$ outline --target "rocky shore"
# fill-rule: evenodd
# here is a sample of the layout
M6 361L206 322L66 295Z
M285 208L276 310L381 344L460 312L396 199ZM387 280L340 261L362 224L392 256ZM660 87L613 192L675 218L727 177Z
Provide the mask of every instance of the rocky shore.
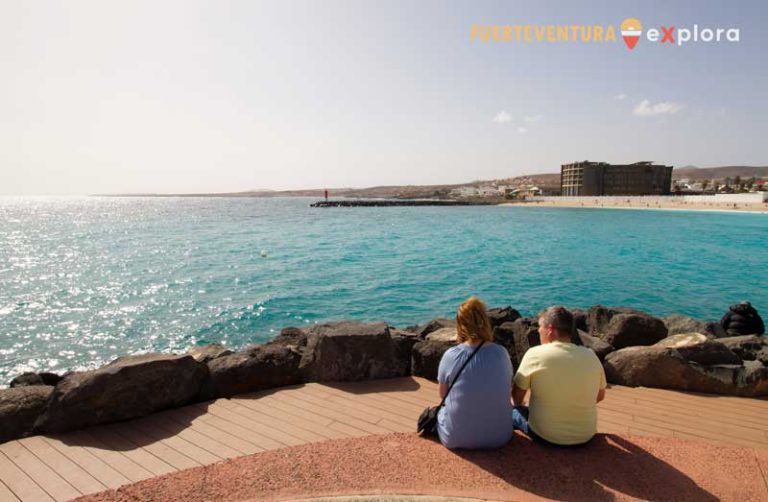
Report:
M309 382L348 381L402 377L412 375L435 380L442 353L456 343L455 320L434 319L425 324L400 330L385 323L333 322L302 328L286 328L271 341L235 353L218 344L192 348L185 354L149 354L121 357L98 369L59 375L48 373L28 373L15 378L8 389L0 390L0 442L38 433L54 433L139 417L164 409L237 394ZM584 311L577 310L574 342L592 349L604 364L609 383L748 397L768 396L768 337L752 335L728 337L718 324L676 315L660 318L633 309L596 306ZM536 318L524 317L512 307L489 309L495 341L506 348L515 368L529 347L539 344Z

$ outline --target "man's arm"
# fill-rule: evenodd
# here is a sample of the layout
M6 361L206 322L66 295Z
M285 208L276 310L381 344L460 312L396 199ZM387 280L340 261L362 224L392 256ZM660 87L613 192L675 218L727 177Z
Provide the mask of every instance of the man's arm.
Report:
M596 402L598 403L604 400L606 392L604 388L599 390L597 395Z
M512 389L512 393L513 405L518 406L523 405L524 399L527 392L527 389L520 388L514 383Z

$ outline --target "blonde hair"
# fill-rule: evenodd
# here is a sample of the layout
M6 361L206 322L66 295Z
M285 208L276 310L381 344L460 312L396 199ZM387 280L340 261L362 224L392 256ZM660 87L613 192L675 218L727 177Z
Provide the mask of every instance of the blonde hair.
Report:
M457 314L457 339L459 343L467 342L474 343L478 343L482 341L491 342L493 340L490 320L486 312L486 306L479 298L472 296L459 307Z

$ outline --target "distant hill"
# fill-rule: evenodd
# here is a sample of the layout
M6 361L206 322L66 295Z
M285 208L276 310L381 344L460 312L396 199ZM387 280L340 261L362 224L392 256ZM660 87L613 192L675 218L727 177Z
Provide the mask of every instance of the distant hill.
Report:
M753 177L761 178L762 177L768 177L768 166L727 166L704 168L700 168L693 166L687 166L673 170L673 179L679 179L686 178L694 180L733 178L739 175L742 179Z
M362 188L328 188L329 196L338 197L383 198L447 198L452 190L461 187L478 187L490 185L533 185L556 192L560 189L560 172L554 173L533 174L493 180L480 180L459 184L382 186ZM673 170L673 179L687 178L693 180L733 178L739 176L744 179L754 176L768 178L768 166L729 166L702 168L688 165ZM280 191L265 189L228 193L186 194L121 194L113 196L206 196L235 197L283 197L300 196L321 198L324 194L324 188L293 190Z

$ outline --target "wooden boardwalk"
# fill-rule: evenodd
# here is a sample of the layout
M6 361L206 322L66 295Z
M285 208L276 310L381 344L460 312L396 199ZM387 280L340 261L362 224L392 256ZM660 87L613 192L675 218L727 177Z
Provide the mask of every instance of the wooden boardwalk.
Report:
M118 424L96 427L68 434L32 437L0 444L0 501L37 501L66 500L160 475L271 449L337 438L413 431L416 418L425 406L437 403L437 385L419 377L337 384L307 384L201 403ZM600 432L682 438L741 447L768 448L768 400L699 395L654 389L612 386L600 407L599 428Z

